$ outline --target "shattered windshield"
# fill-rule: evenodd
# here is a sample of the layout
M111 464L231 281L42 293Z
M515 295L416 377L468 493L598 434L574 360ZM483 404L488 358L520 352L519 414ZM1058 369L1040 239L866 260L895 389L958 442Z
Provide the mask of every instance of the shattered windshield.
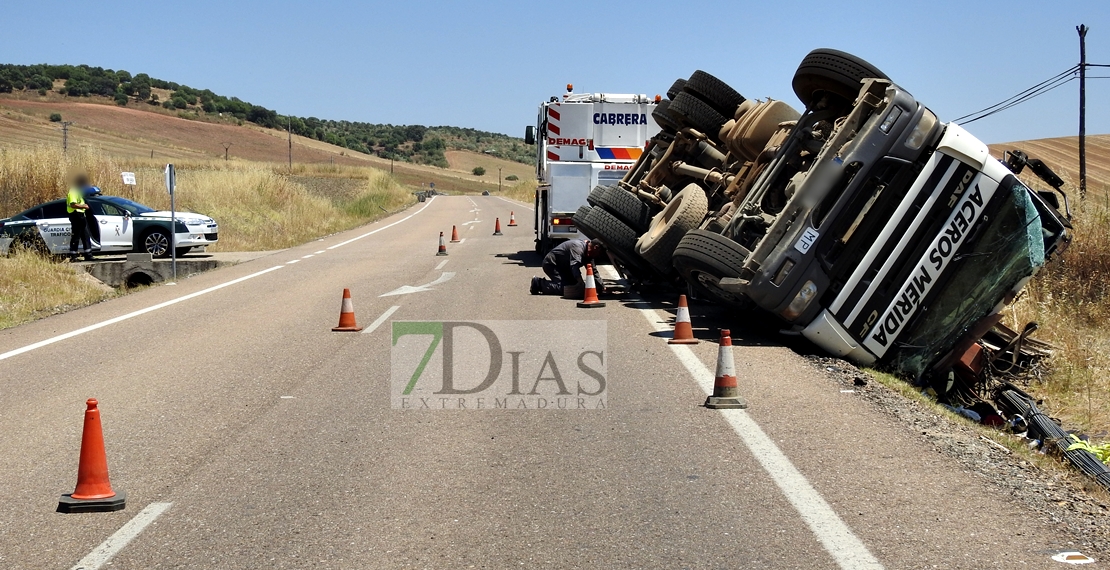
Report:
M1030 197L1028 188L1017 181L1010 188L1008 196L994 214L993 219L967 252L954 260L950 272L951 278L937 297L924 307L918 319L895 346L895 350L889 361L894 368L919 378L931 362L952 346L977 321L987 315L1019 281L1032 275L1045 261L1045 247L1041 219Z

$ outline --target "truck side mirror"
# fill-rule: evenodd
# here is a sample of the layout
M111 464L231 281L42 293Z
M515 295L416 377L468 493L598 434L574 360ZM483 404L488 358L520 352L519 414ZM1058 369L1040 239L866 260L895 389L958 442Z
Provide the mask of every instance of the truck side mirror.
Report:
M535 126L527 126L525 132L524 140L526 144L530 145L534 145L536 141L535 138Z

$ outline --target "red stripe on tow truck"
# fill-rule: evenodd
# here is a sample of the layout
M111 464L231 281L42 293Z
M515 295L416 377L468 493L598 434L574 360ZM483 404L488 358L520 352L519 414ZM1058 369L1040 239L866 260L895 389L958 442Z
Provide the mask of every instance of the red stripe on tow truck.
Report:
M552 133L558 135L560 134L560 130L557 124L549 123L548 126L548 130Z
M547 151L547 158L550 160L556 160L556 161L560 160L559 156L551 151Z
M552 107L548 107L548 114L552 119L556 120L560 120L560 116L559 112Z

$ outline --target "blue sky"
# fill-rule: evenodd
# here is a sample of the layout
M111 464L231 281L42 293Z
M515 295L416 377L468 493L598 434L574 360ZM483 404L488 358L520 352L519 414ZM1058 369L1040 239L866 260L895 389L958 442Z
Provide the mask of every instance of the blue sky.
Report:
M817 47L834 47L868 59L946 120L983 108L1067 69L1078 62L1077 24L1088 24L1088 62L1110 64L1110 1L938 1L930 2L755 2L649 1L612 3L502 1L468 2L399 1L391 2L192 1L159 3L126 1L76 2L8 0L2 9L4 34L0 35L0 60L7 63L82 63L150 75L250 101L287 114L394 124L456 125L519 135L534 119L536 105L571 82L581 91L663 93L673 80L701 68L722 78L747 97L774 97L800 107L789 86L793 71L806 52ZM988 143L1076 134L1077 128L1077 81L1027 103L967 127ZM1088 83L1088 133L1110 133L1110 78ZM1092 73L1110 77L1110 67Z

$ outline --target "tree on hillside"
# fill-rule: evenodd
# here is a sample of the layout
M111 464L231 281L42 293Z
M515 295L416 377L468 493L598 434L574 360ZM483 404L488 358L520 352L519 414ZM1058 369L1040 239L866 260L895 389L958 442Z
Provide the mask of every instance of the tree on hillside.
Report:
M482 176L487 172L484 168L480 166L476 166L472 171L473 174L477 176Z

